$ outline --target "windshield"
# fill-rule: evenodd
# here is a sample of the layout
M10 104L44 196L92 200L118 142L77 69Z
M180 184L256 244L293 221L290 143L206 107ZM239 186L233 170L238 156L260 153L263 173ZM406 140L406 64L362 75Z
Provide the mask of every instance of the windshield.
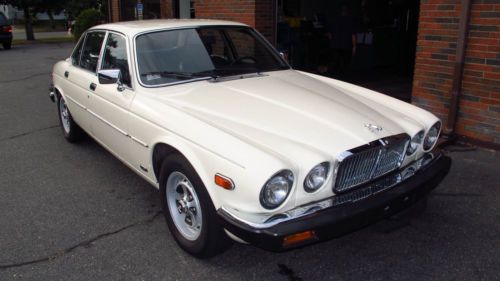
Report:
M152 32L138 36L136 40L136 50L140 81L147 86L154 86L186 81L196 79L204 79L288 69L289 67L277 53L253 30L247 27L202 27L196 28Z

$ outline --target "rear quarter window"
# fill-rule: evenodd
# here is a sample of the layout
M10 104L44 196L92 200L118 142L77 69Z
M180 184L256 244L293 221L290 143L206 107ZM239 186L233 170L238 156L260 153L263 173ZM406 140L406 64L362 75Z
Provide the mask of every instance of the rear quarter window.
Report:
M83 44L85 40L85 33L80 39L72 54L71 59L73 65L75 66L79 66L80 62L80 57Z

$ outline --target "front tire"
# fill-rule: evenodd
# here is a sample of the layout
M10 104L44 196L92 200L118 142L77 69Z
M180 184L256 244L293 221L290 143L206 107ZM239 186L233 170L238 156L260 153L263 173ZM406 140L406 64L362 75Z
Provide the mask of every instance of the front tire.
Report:
M83 133L82 129L75 123L63 97L59 95L58 102L58 112L60 124L65 138L70 142L73 143L82 139Z
M202 181L194 169L182 155L178 154L173 154L166 157L162 164L160 172L160 184L161 202L168 227L179 246L187 252L194 256L201 258L206 258L211 257L223 251L230 245L229 240L223 229L218 223L215 210L208 193Z
M7 50L11 49L12 42L6 42L2 44L4 49Z

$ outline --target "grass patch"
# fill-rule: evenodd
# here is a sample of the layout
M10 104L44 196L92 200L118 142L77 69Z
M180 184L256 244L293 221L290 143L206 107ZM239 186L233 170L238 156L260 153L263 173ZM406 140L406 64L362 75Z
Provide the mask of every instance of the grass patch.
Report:
M25 45L30 44L49 43L59 43L74 42L74 38L72 37L57 37L53 38L45 38L39 39L32 41L21 39L16 39L12 41L12 44L15 45Z
M66 31L67 29L65 23L67 22L64 20L55 20L55 28L53 29L50 23L50 21L46 20L39 20L41 21L37 21L33 24L33 28L34 32L45 32L62 31ZM19 23L14 24L14 28L18 30L24 30L25 28L25 24L21 22L17 22Z

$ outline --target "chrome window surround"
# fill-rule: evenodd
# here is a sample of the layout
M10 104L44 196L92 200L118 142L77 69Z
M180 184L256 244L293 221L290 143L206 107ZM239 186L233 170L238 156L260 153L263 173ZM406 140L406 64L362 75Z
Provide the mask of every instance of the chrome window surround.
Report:
M253 30L258 38L261 39L263 44L268 48L270 48L270 51L275 54L280 61L284 62L284 64L290 68L287 69L292 69L292 68L287 61L283 59L269 41L260 33L256 29L249 27L245 25L199 25L195 26L174 27L154 29L141 32L133 36L133 48L136 73L136 78L138 82L142 87L147 88L157 88L169 86L173 86L183 84L214 79L210 76L204 77L199 77L173 82L155 85L149 85L143 84L140 78L139 71L137 56L137 48L136 43L137 37L150 33L169 31L190 29L209 28L249 28ZM216 80L220 81L220 77Z

